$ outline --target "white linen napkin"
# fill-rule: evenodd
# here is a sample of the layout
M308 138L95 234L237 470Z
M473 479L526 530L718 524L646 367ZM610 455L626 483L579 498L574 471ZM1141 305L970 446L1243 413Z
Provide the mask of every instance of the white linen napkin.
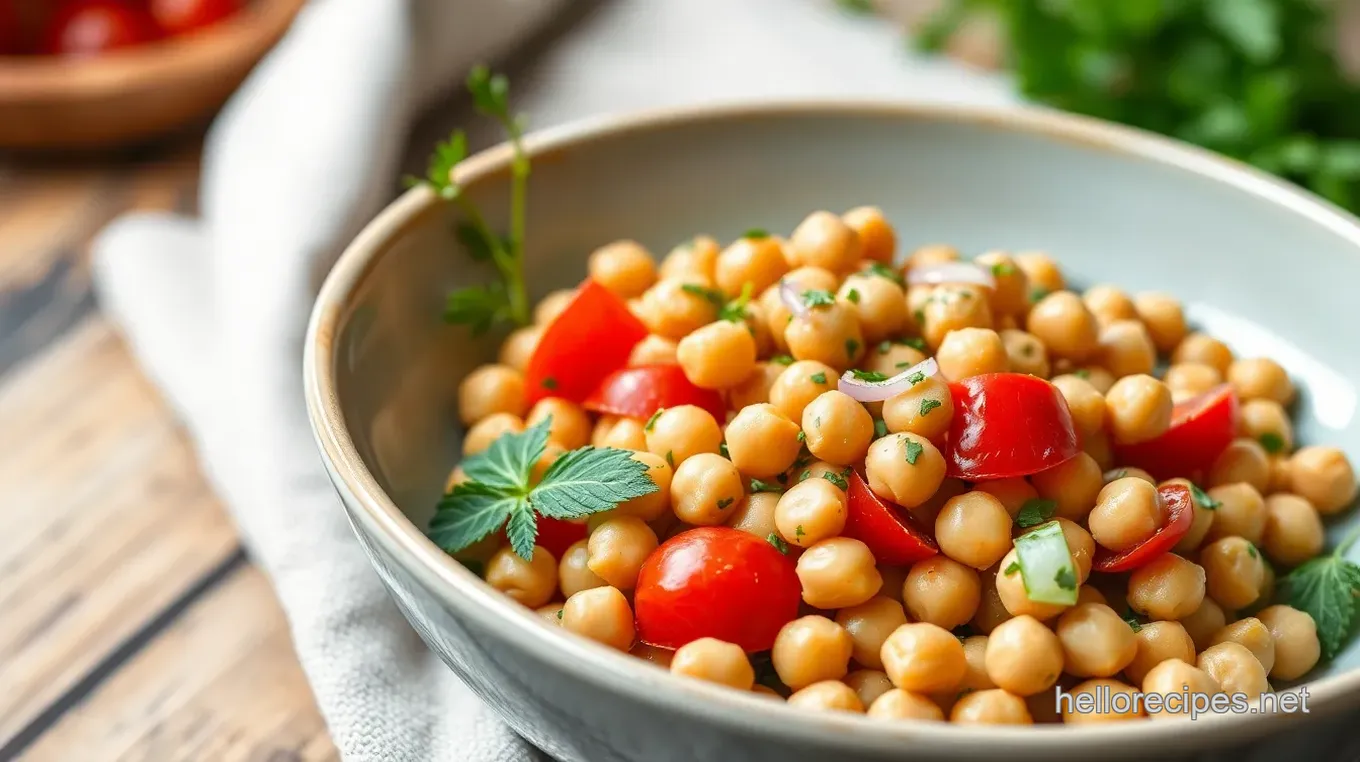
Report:
M306 320L319 282L342 247L397 190L397 169L415 115L461 82L471 64L504 54L566 3L562 0L315 0L219 117L205 148L199 219L135 213L113 223L95 243L96 280L105 313L120 325L135 355L183 420L198 450L203 469L229 508L253 557L271 578L289 620L298 656L337 746L348 760L514 762L536 757L426 649L392 604L352 535L314 448L302 399L301 356ZM702 101L809 95L854 95L1000 103L1013 101L1004 78L967 72L951 64L910 59L891 24L839 14L830 0L617 0L597 6L560 43L540 56L528 79L515 81L515 101L537 127L601 112Z

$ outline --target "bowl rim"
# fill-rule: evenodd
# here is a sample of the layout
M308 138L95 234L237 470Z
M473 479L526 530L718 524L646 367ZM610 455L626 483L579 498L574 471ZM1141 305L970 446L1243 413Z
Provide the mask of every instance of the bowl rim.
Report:
M691 680L678 679L626 653L540 625L534 613L503 597L433 544L396 506L363 462L347 430L336 391L334 342L354 296L387 246L440 201L432 191L420 186L406 192L375 217L343 252L322 285L310 319L304 350L305 397L314 436L352 517L442 603L563 671L607 691L669 711L691 715L742 732L877 754L901 753L904 749L945 758L967 759L1004 748L1012 758L1040 758L1048 754L1084 750L1110 757L1172 749L1183 752L1258 737L1291 721L1292 714L1218 714L1193 720L1091 724L1072 728L1060 725L956 727L949 723L899 721L889 724L851 713L803 713L794 724L786 708L759 696ZM1233 159L1156 134L1087 117L1031 106L985 106L830 98L709 103L593 117L537 131L526 137L526 150L534 157L639 131L753 118L790 117L888 118L987 127L1086 146L1184 171L1260 198L1336 234L1360 250L1360 220L1300 188ZM1310 716L1319 717L1360 704L1360 668L1307 683ZM507 171L513 154L504 142L473 155L454 170L463 184Z

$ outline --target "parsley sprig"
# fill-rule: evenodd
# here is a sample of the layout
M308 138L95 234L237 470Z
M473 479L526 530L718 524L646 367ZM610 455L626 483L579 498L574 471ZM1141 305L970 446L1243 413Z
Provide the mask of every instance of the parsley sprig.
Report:
M1295 569L1281 581L1281 597L1293 607L1309 614L1316 624L1318 637L1325 658L1332 659L1341 651L1360 619L1360 566L1344 557L1360 535L1360 527L1356 527L1332 553L1309 561Z
M484 333L497 323L507 322L526 326L530 321L530 308L523 272L527 203L527 182L530 172L530 160L523 146L524 118L512 114L509 105L509 85L505 75L493 74L484 66L477 66L470 72L466 84L478 112L497 121L505 131L512 148L509 234L503 237L493 231L478 208L467 196L453 175L454 168L468 156L466 133L462 130L455 130L448 140L436 145L424 178L408 180L408 184L425 184L444 199L458 204L466 221L458 227L457 236L474 260L493 262L499 279L486 284L460 289L448 294L444 315L447 322L468 325L475 334Z
M463 460L462 467L468 479L440 500L428 532L432 541L451 554L470 546L504 526L513 551L526 560L532 560L537 533L537 516L568 520L578 519L616 507L619 503L658 491L657 485L647 476L647 464L633 459L630 450L588 447L563 452L551 465L537 484L532 484L531 471L545 451L551 422L550 417L519 433L505 433L484 452Z

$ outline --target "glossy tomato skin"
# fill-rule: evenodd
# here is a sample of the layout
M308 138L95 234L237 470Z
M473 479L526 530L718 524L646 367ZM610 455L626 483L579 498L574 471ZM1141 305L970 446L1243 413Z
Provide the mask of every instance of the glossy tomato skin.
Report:
M712 637L739 645L749 653L771 648L780 629L798 616L802 590L795 571L795 562L762 538L728 527L703 527L682 532L664 543L646 559L640 572L634 598L634 606L638 637L649 645L674 649L703 637Z
M587 279L565 309L544 331L526 369L526 396L530 405L545 397L558 397L579 403L595 391L606 376L625 365L633 347L647 335L647 329L628 309L623 301L593 280Z
M73 0L60 8L50 19L43 47L43 53L74 58L93 57L109 51L143 44L159 38L159 29L144 8L128 0Z
M151 15L162 30L168 35L180 35L213 25L238 12L244 4L243 0L149 0L148 4Z
M1177 404L1173 410L1171 426L1164 434L1150 441L1116 447L1116 458L1120 464L1144 469L1159 481L1182 476L1195 478L1208 469L1235 438L1238 402L1231 385L1223 384L1200 395Z
M1059 390L1047 381L1027 374L995 373L971 377L950 385L954 408L945 453L949 476L971 481L1025 476L1049 469L1074 457L1080 452L1080 445L1067 403Z
M1166 523L1143 543L1116 554L1098 545L1091 567L1097 571L1109 573L1124 572L1143 566L1170 551L1189 531L1193 523L1193 498L1189 488L1182 484L1167 484L1158 490L1163 500L1167 517Z
M703 408L721 423L726 417L726 406L721 395L717 391L700 388L691 383L678 365L653 365L618 370L606 377L583 404L585 409L600 413L646 419L660 409L684 405L693 405Z
M24 52L23 35L20 26L19 14L15 5L16 0L0 0L0 56L7 55L16 55Z
M540 516L537 521L537 536L534 543L548 550L559 561L568 548L577 541L585 539L588 535L588 527L583 522L579 524L544 516Z
M879 563L890 565L907 565L938 554L938 548L930 535L916 526L914 520L903 509L883 499L873 492L858 471L852 471L848 477L848 503L846 523L841 535L862 541L869 548Z

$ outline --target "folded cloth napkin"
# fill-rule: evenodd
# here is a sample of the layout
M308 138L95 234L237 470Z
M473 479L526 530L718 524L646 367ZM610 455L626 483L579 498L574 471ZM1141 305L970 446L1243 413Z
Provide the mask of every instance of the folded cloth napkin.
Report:
M200 455L201 466L232 514L253 558L270 576L289 621L298 655L339 750L349 760L513 762L538 758L428 652L392 604L352 535L315 451L302 399L301 356L306 321L318 284L340 249L397 189L397 170L414 117L456 86L472 64L506 54L565 4L564 0L315 0L218 118L205 147L199 219L139 213L116 221L95 242L96 281L106 313L122 327L130 347L184 422ZM516 81L517 103L538 127L600 112L709 100L852 95L1001 103L1014 99L1004 79L966 72L950 64L909 59L891 25L838 13L831 0L616 0L594 6L565 39L541 54L525 79Z

